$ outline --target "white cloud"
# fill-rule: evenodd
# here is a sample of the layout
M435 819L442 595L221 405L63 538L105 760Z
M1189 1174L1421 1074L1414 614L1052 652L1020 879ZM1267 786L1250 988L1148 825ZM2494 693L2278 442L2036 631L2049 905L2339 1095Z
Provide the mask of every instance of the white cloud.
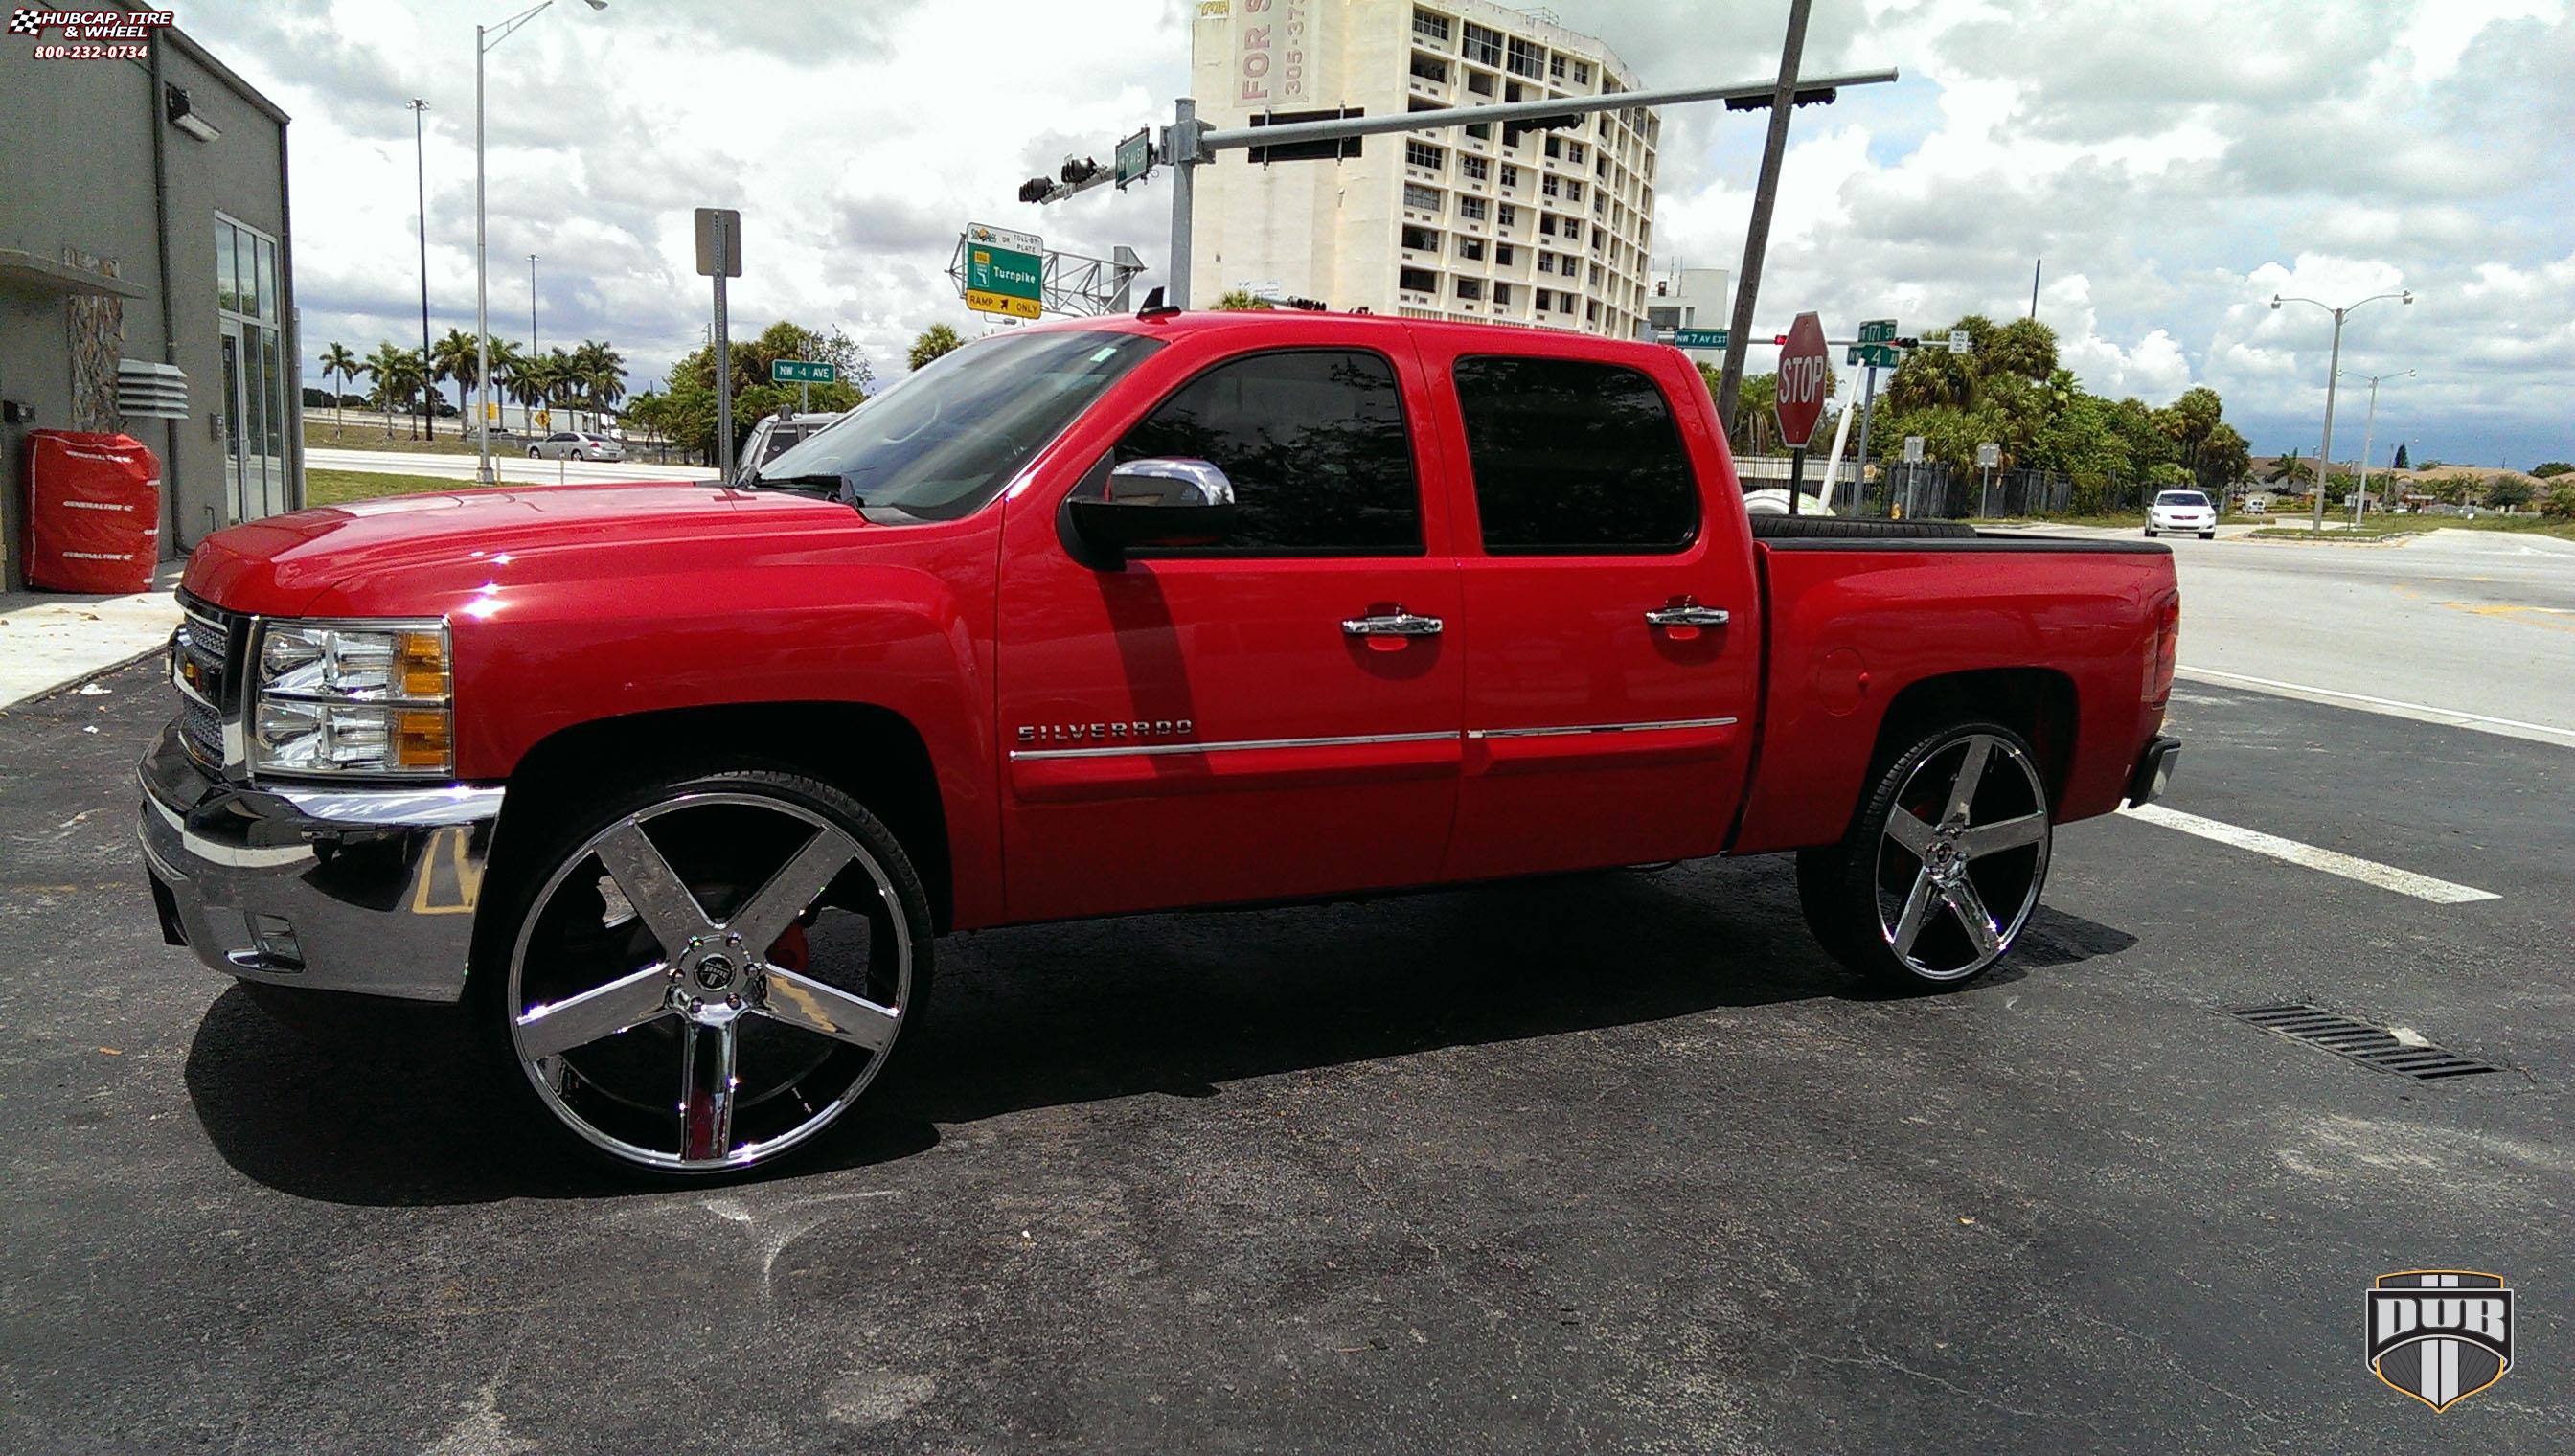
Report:
M2467 459L2575 457L2565 406L2575 345L2575 29L2565 0L1817 0L1806 64L1814 72L1894 63L1906 77L1797 114L1757 324L1814 307L1831 326L1892 313L1921 329L1970 311L2008 319L2027 309L2032 260L2046 258L2039 316L2061 330L2063 358L2095 389L2161 402L2191 383L2210 383L2260 449L2314 444L2330 320L2267 309L2273 289L2342 301L2397 285L2417 290L2416 306L2371 305L2344 331L2345 368L2419 371L2379 408L2432 453ZM734 315L751 327L782 316L849 331L890 374L914 332L937 320L980 331L944 275L954 230L973 219L1041 229L1055 245L1103 254L1123 242L1159 264L1169 219L1163 183L1041 210L1013 202L1019 180L1167 115L1187 79L1187 0L816 5L797 0L614 0L606 13L557 5L491 54L492 302L496 332L526 332L526 254L539 253L543 337L614 339L647 383L700 338L708 301L689 259L688 211L700 203L743 207L749 236ZM405 98L428 97L432 302L439 331L472 321L472 18L433 0L338 0L326 7L206 0L185 15L192 32L293 112L297 261L309 355L335 337L360 349L418 331L411 129ZM1761 117L1700 106L1665 113L1656 254L1734 270L1749 206ZM1602 36L1654 85L1751 77L1775 64L1781 7L1557 0L1563 23Z

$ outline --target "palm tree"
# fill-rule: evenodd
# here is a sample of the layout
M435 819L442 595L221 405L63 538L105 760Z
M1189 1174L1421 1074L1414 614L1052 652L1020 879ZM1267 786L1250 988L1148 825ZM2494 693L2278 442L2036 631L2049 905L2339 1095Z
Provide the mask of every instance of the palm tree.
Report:
M384 342L364 366L364 372L375 381L379 404L385 415L385 435L392 439L392 414L397 405L406 405L423 383L424 367L417 352L403 350Z
M514 401L513 382L525 359L512 341L497 337L487 337L486 346L493 390L504 402Z
M458 329L452 329L433 346L432 359L441 378L454 380L458 385L458 400L461 420L466 417L471 393L479 382L478 364L474 339Z
M361 360L343 344L335 342L329 345L321 357L321 371L326 381L347 382L358 377L364 367ZM335 433L344 428L341 413L341 393L336 384L333 391L334 425Z
M962 346L963 341L954 328L944 322L927 327L916 339L908 352L908 367L918 371L948 353Z
M627 397L624 384L625 362L622 354L606 342L584 341L572 354L578 390L587 399L593 414L593 429L597 428L602 412Z

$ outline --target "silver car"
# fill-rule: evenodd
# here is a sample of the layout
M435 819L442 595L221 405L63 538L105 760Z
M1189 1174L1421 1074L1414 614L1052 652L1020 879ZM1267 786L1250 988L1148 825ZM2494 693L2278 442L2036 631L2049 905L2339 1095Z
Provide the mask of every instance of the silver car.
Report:
M605 462L623 461L623 448L619 442L606 436L587 432L555 432L531 443L527 452L530 459L560 459Z

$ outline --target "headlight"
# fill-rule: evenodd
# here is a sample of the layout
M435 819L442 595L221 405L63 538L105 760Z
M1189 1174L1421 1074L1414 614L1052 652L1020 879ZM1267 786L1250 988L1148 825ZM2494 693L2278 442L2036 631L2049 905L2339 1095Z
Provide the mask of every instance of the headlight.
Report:
M263 625L258 643L249 739L252 770L304 774L444 775L453 769L450 644L443 622L339 624L274 622Z

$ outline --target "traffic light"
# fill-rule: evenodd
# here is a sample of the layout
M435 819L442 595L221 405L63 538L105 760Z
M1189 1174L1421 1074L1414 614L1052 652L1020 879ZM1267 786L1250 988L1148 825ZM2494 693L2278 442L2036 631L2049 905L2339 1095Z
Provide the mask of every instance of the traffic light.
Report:
M1059 176L1065 186L1076 186L1089 180L1102 170L1096 160L1068 156L1062 165Z
M1792 93L1792 107L1832 103L1837 97L1837 88L1831 87L1801 88ZM1757 111L1770 109L1773 98L1769 95L1728 98L1724 104L1728 111Z
M1581 115L1562 115L1503 122L1502 128L1502 143L1509 146L1522 134L1535 130L1553 130L1580 126L1584 119Z
M1043 177L1036 177L1026 180L1020 187L1018 193L1019 200L1024 203L1044 203L1056 184Z

